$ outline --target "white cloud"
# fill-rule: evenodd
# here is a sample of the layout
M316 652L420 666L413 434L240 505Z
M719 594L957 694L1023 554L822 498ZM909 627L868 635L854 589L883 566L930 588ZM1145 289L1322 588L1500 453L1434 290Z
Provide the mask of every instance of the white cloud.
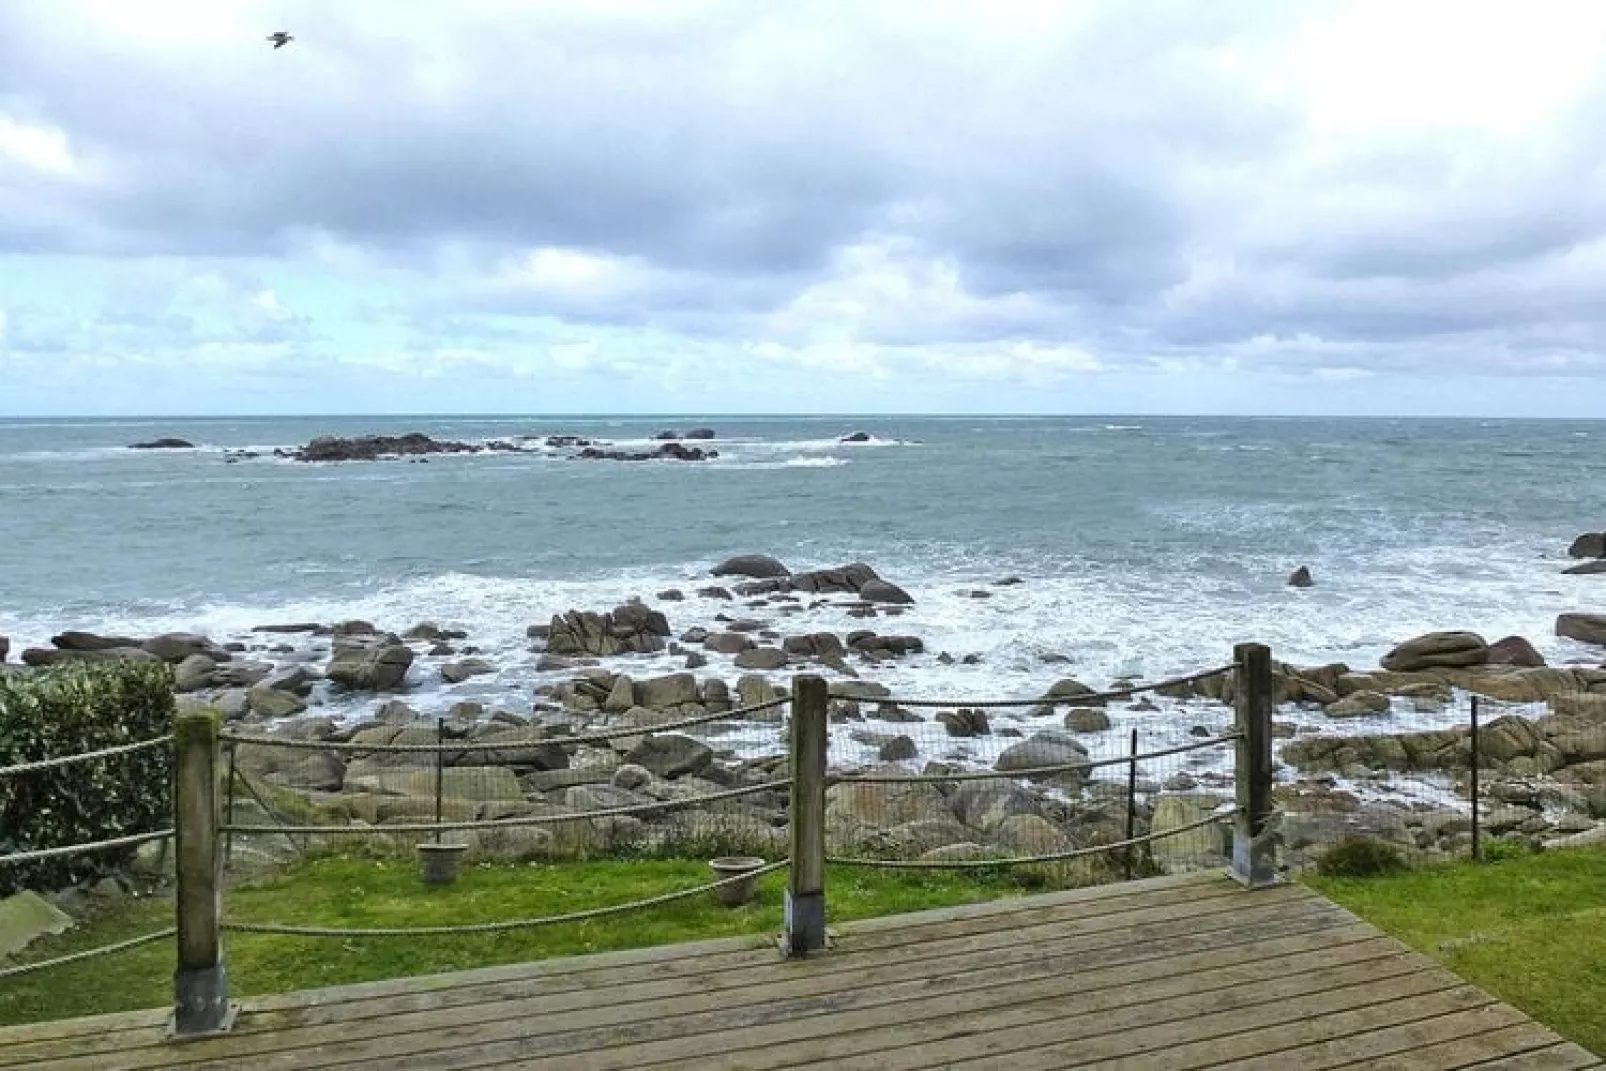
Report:
M52 176L71 176L77 169L67 134L60 129L52 126L26 122L0 113L0 164L9 161L39 173Z

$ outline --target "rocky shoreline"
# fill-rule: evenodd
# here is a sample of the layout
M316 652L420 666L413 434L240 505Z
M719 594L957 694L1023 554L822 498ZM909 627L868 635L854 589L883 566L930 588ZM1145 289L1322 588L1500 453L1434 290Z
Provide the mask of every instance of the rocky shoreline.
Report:
M1153 717L1196 736L1211 736L1230 724L1231 677L1218 677L1113 704L1082 700L1090 684L1066 677L1045 689L1037 705L1017 713L897 707L876 668L956 655L928 651L921 636L873 630L789 632L779 626L787 615L826 606L869 623L905 613L916 597L863 562L795 572L776 558L749 553L720 562L691 594L672 588L604 610L563 609L528 629L528 663L547 679L528 694L481 693L428 713L399 698L427 683L471 687L507 668L476 647L470 632L422 622L398 634L365 621L267 623L224 641L181 632L138 638L67 630L21 653L24 668L88 659L128 659L169 663L183 706L218 708L240 731L301 744L495 743L495 748L446 753L446 815L453 820L549 815L628 807L639 813L486 831L473 839L477 850L504 859L702 847L774 853L784 845L785 793L769 790L688 811L654 805L767 782L785 774L779 710L680 730L656 731L666 723L763 704L784 693L788 673L821 671L833 679L833 747L852 748L836 772L1012 770L1125 753L1109 715ZM1458 693L1526 707L1521 713L1488 709L1481 731L1489 832L1547 843L1606 838L1606 672L1598 663L1551 667L1528 640L1451 630L1407 639L1372 667L1277 665L1277 727L1283 843L1292 861L1348 832L1372 832L1430 856L1463 851L1469 832L1464 798L1471 743ZM936 859L999 854L1043 854L1122 838L1128 805L1125 781L1075 771L1051 780L1006 779L893 786L839 782L829 794L832 850ZM433 817L431 757L326 747L241 747L238 766L266 799L241 804L308 822L385 824ZM1139 780L1134 809L1137 831L1173 829L1210 814L1232 797L1229 769L1217 762ZM1223 850L1222 831L1207 829L1155 844L1154 862L1165 870L1213 863ZM1606 615L1563 614L1557 634L1606 647ZM1449 722L1432 730L1391 731L1387 722L1408 711ZM1396 793L1400 777L1438 785L1434 801ZM680 659L675 672L632 672L634 661ZM598 730L625 731L604 743L565 743L565 738ZM984 596L1022 581L1009 576L971 593ZM707 622L676 628L669 615Z

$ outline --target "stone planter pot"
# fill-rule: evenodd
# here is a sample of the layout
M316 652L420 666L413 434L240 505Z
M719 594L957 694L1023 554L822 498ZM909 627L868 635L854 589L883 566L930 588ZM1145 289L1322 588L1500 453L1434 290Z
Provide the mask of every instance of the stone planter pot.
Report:
M463 856L469 846L465 844L420 843L416 846L418 854L421 880L425 885L440 885L451 884L456 880Z
M717 881L742 875L748 875L745 880L733 881L714 890L720 903L728 907L740 906L753 898L757 877L751 873L765 865L765 859L749 856L728 856L713 859L709 862Z

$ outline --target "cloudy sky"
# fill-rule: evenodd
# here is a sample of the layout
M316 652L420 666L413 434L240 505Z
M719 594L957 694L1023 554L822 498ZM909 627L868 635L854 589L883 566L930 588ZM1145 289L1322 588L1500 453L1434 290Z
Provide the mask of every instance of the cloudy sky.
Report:
M1021 0L408 0L5 0L0 5L0 415L342 412L1096 412L1606 415L1606 5L1594 2L1025 2ZM277 52L262 37L281 28L297 40Z

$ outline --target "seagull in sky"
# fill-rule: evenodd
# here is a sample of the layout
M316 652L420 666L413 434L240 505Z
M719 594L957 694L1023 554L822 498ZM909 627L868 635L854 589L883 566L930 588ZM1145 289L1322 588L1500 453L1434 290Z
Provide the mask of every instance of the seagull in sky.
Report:
M274 42L273 48L276 50L283 47L294 39L292 35L283 31L278 31L266 37L266 40Z

